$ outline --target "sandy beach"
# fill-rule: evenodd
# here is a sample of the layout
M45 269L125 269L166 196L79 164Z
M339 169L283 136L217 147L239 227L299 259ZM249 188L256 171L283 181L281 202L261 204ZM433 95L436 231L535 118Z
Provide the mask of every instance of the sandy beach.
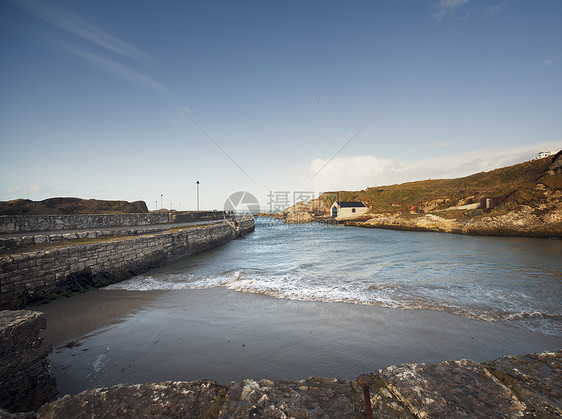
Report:
M33 308L45 312L48 325L46 332L53 342L52 369L57 378L61 394L74 394L85 389L124 383L209 379L224 383L245 378L296 379L317 376L354 378L359 374L396 364L411 362L438 362L449 359L465 358L482 361L508 354L520 354L562 348L562 339L544 335L502 322L489 322L469 319L444 312L427 310L396 310L379 307L344 303L304 302L238 292L222 288L197 290L154 291L96 290Z

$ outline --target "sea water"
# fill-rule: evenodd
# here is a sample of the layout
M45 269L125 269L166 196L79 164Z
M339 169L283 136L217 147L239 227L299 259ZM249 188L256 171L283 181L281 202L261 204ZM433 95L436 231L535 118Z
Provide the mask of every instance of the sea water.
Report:
M255 232L211 250L184 258L126 281L36 307L47 315L47 334L54 344L50 365L62 394L73 394L86 389L124 383L211 379L223 384L244 379L304 379L310 376L353 378L377 369L408 362L435 363L450 359L467 358L479 362L510 354L521 354L561 349L562 241L521 238L482 237L423 232L412 232L312 224L287 226L277 220L259 218Z
M284 224L275 219L257 218L255 232L211 251L190 257L107 288L139 291L223 288L243 293L260 294L288 300L349 303L363 305L374 305L401 310L424 309L443 311L468 318L493 322L502 321L546 335L562 337L562 241L526 238L473 236L324 225L318 223L295 225Z

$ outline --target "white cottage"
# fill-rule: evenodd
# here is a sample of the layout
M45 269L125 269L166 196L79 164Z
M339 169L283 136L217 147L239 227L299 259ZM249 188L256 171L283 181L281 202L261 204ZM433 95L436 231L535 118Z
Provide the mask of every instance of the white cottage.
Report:
M340 219L350 219L357 218L363 215L368 211L368 207L364 203L360 201L335 201L330 208L330 214L334 217Z

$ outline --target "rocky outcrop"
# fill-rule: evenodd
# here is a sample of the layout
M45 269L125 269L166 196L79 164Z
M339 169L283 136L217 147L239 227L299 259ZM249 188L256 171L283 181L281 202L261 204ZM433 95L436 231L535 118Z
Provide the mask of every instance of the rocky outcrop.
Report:
M91 199L69 198L50 198L42 201L34 201L26 199L20 199L9 201L0 201L0 214L7 215L48 215L71 214L87 214L122 213L148 213L147 204L143 201L126 202L128 201L111 201Z
M516 211L511 211L505 214L492 214L484 217L480 217L467 221L463 226L461 231L465 234L492 235L502 235L523 236L545 238L562 238L562 206L559 201L557 206L550 208L546 211L540 208L534 208L527 206L522 206L520 210ZM556 194L562 196L562 193Z
M462 224L453 219L448 219L431 214L426 215L412 216L388 215L374 217L364 222L354 223L347 223L350 224L364 227L383 228L402 230L425 231L431 231L453 233L462 233Z
M285 219L285 223L294 224L309 223L315 219L315 218L311 213L307 212L288 212Z
M292 224L309 223L319 216L322 216L329 213L329 209L324 202L316 199L305 202L299 202L292 206L286 209L285 213L278 213L273 215L273 217L282 219L287 223Z
M349 380L343 379L334 379L314 377L304 380L298 381L280 380L276 381L266 380L257 381L247 380L229 385L225 400L218 417L229 418L308 418L321 417L338 418L358 416L359 410L352 400L352 391Z
M490 211L474 210L440 211L433 214L377 214L367 221L358 225L364 227L373 227L409 230L435 231L468 234L522 236L546 238L562 238L562 174L552 174L548 173L539 178L533 183L520 188L512 193L501 205Z
M551 165L549 167L549 171L553 174L562 174L562 150L561 150L553 157Z
M215 383L199 381L195 382L171 382L129 385L119 385L112 387L89 390L74 396L65 396L61 399L45 406L39 412L38 417L47 419L64 418L180 418L211 418L216 417L225 400L226 388Z
M286 209L286 213L308 213L314 216L318 216L329 215L329 211L331 203L329 204L322 200L318 198L316 199L312 199L306 202L298 202L294 205Z
M41 312L26 311L0 311L0 408L12 412L23 412L36 410L45 403L53 400L58 392L55 379L50 372L50 362L48 358L51 351L51 344L47 338L39 337L40 332L46 327L45 317Z
M562 413L562 351L520 356L510 356L479 364L469 360L448 361L437 364L406 364L390 367L370 374L369 397L374 417L387 418L427 418L436 417L457 418L560 417ZM41 408L37 417L46 418L168 417L173 418L195 417L208 418L305 418L318 417L341 418L365 418L364 389L357 381L312 377L301 381L279 380L246 380L225 386L210 381L184 382L166 382L157 384L123 385L86 391L74 396L66 396Z

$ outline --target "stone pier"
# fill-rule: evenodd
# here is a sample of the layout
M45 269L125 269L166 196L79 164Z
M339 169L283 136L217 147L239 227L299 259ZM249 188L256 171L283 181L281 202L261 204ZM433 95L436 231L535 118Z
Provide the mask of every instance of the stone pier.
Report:
M204 251L225 243L241 235L247 234L254 230L254 219L249 218L234 222L224 222L204 226L182 227L143 235L81 242L77 240L72 243L26 251L0 255L0 309L19 309L34 301L47 300L58 294L66 294L83 290L93 286L105 286L122 280L169 262L175 258Z

